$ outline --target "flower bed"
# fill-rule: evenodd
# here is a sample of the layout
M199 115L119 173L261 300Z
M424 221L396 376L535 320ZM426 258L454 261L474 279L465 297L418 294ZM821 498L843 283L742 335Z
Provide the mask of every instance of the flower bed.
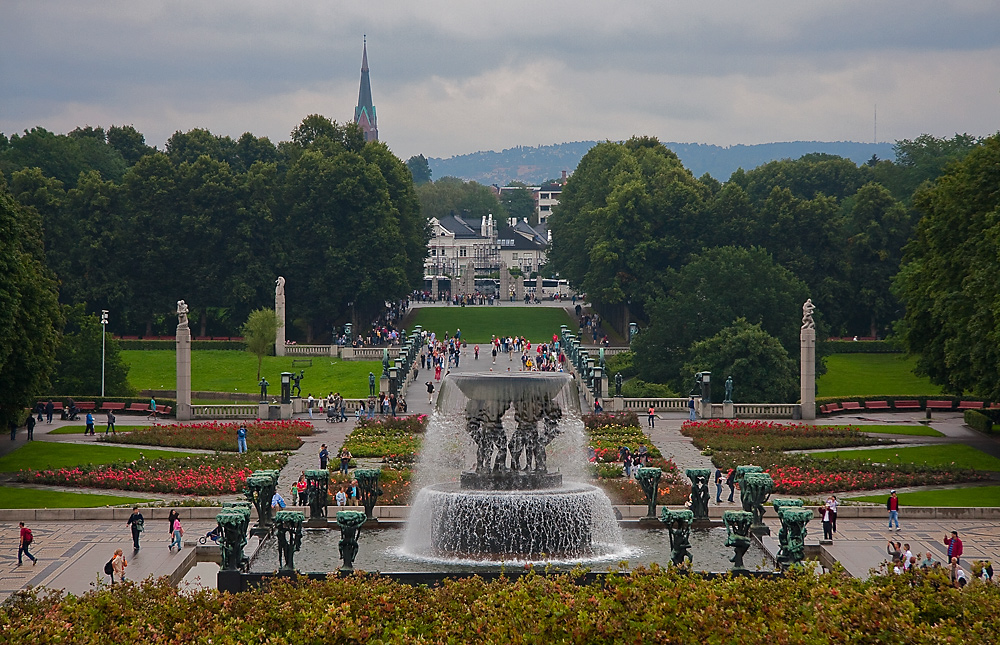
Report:
M980 481L991 479L989 473L968 469L948 469L940 467L911 464L878 464L819 459L804 455L790 455L775 451L719 451L713 455L713 463L724 469L746 464L759 465L773 477L777 494L808 495L827 492L839 492Z
M233 594L177 589L165 578L100 587L79 596L42 587L14 593L0 608L0 622L9 643L131 643L203 642L224 645L266 641L278 645L314 640L335 643L679 643L739 643L743 645L770 645L776 643L938 643L991 644L996 642L996 617L1000 612L1000 586L973 581L962 590L950 586L946 571L852 579L837 571L831 574L793 573L776 577L720 576L709 578L656 567L607 576L601 584L581 584L576 575L536 575L487 581L479 577L452 580L440 585L407 585L374 575L332 576L323 581L280 577L258 592Z
M378 505L409 505L411 500L412 486L411 487L412 470L408 468L385 468L381 469L380 483L384 494L378 498ZM349 485L352 481L352 477L338 474L331 471L331 475L329 487L330 491L330 506L335 504L333 496L339 488Z
M629 427L634 427L636 428L640 426L638 415L634 412L630 411L611 413L606 412L583 415L582 419L585 425L586 430L591 431L612 426Z
M805 424L788 424L769 421L751 421L715 419L707 421L683 422L681 433L692 438L694 444L699 448L725 451L758 449L769 450L798 450L872 445L886 442L866 435L855 428L830 427Z
M213 421L183 424L155 425L116 435L98 435L98 441L113 443L200 449L230 452L237 452L237 430L241 424L237 422L217 422ZM301 437L313 434L313 426L309 422L298 420L264 421L258 420L247 423L247 444L250 449L265 451L294 450L302 445Z
M16 475L17 481L40 484L194 495L217 495L241 492L249 475L257 469L281 469L287 462L286 455L265 455L256 452L240 455L211 455L170 459L139 460L128 463L117 463L98 466L82 466L54 470L22 471Z
M381 457L384 463L400 467L413 463L416 459L416 455L422 443L422 435L425 431L428 420L427 415L415 415L407 417L384 417L376 419L360 419L354 429L346 439L342 448L347 448L353 456L366 458Z

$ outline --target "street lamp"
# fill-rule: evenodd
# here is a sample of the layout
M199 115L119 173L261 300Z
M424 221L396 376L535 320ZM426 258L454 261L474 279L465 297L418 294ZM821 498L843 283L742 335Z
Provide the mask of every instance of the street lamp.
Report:
M105 394L105 355L106 333L106 327L108 323L108 310L102 310L100 322L102 326L102 365L101 388L101 397L103 398Z

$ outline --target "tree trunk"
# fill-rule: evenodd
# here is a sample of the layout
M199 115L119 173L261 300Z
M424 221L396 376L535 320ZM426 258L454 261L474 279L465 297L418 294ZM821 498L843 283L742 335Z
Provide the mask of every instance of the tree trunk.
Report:
M145 333L144 338L150 338L153 334L152 329L153 323L152 319L148 319L146 323L146 329Z

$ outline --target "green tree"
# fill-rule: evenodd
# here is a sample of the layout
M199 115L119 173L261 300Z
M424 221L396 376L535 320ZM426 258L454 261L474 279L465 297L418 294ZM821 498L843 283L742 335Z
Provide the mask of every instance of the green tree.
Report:
M258 367L256 380L260 381L263 357L269 354L273 350L276 339L276 335L281 323L273 309L259 309L250 313L241 330L249 352L257 356L258 360Z
M432 173L427 160L423 154L412 156L405 163L411 174L415 185L419 185L428 183L432 181Z
M689 351L689 358L682 371L682 383L693 383L694 373L702 371L711 371L713 381L712 400L717 403L723 401L725 392L723 385L728 376L733 376L735 397L744 402L779 403L795 402L799 397L799 377L796 363L778 340L763 330L760 323L750 324L745 318L737 318L734 322L711 337L693 344Z
M435 218L439 220L450 215L482 217L492 213L495 219L501 219L507 215L496 195L490 188L473 181L467 182L455 177L442 177L436 181L418 185L416 190L422 212L426 218Z
M675 384L675 389L686 391L685 384L678 381L692 344L713 336L739 318L758 325L789 351L797 349L802 305L808 296L807 286L788 270L776 264L768 252L760 248L719 247L705 250L678 271L668 270L663 283L671 286L664 296L655 299L648 305L649 323L633 343L635 365L641 378L646 381Z
M952 393L971 392L975 395L995 400L1000 398L1000 284L997 280L997 259L1000 255L1000 190L1000 135L993 135L949 168L935 183L918 192L913 204L923 216L917 225L915 236L906 247L903 262L895 284L898 295L906 307L900 333L908 349L918 357L918 370Z
M515 218L519 221L528 220L529 224L533 226L538 224L538 215L535 206L534 198L531 191L524 187L517 187L517 190L503 190L499 196L499 200L505 209L509 217Z
M140 158L154 151L156 149L145 144L144 135L131 125L123 126L110 126L107 132L107 143L120 154L128 166L134 165Z
M13 135L7 147L0 155L0 170L9 176L15 171L27 168L40 168L45 175L59 180L66 187L74 186L80 174L95 169L104 179L120 180L126 168L126 164L119 152L105 142L103 130L90 128L82 130L78 129L71 135L57 135L42 128L35 128L20 135Z
M63 322L59 308L57 286L53 276L46 266L41 233L41 223L37 214L19 205L9 193L0 174L0 274L3 278L0 282L0 423L6 424L19 416L22 410L33 405L35 397L46 389L54 365L56 348Z
M56 363L51 390L52 395L71 395L98 396L101 392L102 327L97 315L87 313L85 305L63 306L66 323L56 354ZM122 357L118 342L108 332L105 339L104 355L105 395L110 396L132 396L135 391L128 381L129 366Z
M924 134L912 140L905 139L897 141L893 148L896 154L895 162L881 161L874 166L874 178L888 188L896 199L905 203L911 202L917 189L926 182L932 182L942 174L948 165L963 158L984 140L968 134L956 134L950 139L938 138L928 134Z

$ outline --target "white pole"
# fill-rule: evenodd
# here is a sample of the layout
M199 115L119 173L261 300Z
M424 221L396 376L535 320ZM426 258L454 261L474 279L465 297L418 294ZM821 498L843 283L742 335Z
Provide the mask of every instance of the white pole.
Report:
M101 397L103 398L105 394L105 354L106 332L106 326L108 322L108 310L102 310L101 324L102 326L102 363L101 386Z

